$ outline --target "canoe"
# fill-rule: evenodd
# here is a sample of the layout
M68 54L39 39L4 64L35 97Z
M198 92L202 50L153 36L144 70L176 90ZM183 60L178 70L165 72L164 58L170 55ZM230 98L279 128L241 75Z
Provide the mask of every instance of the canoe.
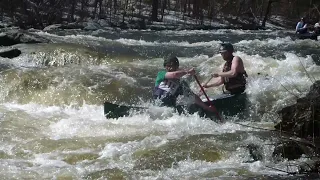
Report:
M249 107L250 103L249 101L246 93L241 93L243 94L232 95L228 94L224 94L213 96L210 100L216 108L219 113L224 116L233 116L238 115L242 117L244 117L248 115L249 111ZM209 105L209 103L207 102L205 103Z
M246 93L235 95L225 94L214 96L210 99L211 102L215 107L220 115L225 116L231 116L238 115L243 118L248 115L249 106L249 102ZM121 105L108 102L104 102L104 114L107 119L113 118L117 118L121 117L128 116L133 112L139 113L144 111L150 107L146 107L127 105ZM209 112L204 110L197 105L193 104L188 106L176 106L175 109L179 114L186 113L192 114L197 113L202 117L207 117L213 120L217 120L217 117L215 113ZM207 105L210 105L209 101L203 100Z
M303 39L301 40L306 39L316 40L317 42L318 38L319 35L311 33L305 33L303 34L295 34L293 38L296 39Z

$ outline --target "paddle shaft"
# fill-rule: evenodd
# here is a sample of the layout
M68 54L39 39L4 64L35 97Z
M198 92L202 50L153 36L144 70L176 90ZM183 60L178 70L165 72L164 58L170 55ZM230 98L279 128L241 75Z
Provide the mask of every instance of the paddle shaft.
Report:
M200 87L208 102L213 110L213 112L214 110L216 114L219 119L222 120L222 119L217 110L213 104L210 100L201 84L197 76L195 74L194 77L196 81Z
M205 84L208 84L214 77L212 75L206 82Z
M206 84L208 84L213 78L213 76L210 76L212 77L208 79L205 83ZM203 92L202 89L198 92L200 93L202 90L203 93L204 91ZM200 87L202 87L201 85Z

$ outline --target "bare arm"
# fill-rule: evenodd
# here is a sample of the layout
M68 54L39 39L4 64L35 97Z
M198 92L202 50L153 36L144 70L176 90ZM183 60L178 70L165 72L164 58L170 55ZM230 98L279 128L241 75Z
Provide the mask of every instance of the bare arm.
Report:
M296 28L296 33L299 29L299 23L297 23Z
M303 27L303 29L307 28L308 26L308 24L305 24Z
M214 82L210 83L210 82L206 84L203 85L204 88L214 87L222 85L224 83L224 79L221 77L217 78L216 78Z
M191 75L195 74L195 70L192 68L193 69L185 70L181 70L172 72L168 72L165 74L165 78L168 79L178 79L187 74L191 74Z

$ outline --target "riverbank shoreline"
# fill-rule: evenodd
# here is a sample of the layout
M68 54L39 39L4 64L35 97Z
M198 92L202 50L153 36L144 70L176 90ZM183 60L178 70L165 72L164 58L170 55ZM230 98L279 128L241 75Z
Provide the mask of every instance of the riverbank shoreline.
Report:
M5 16L0 19L0 29L13 28L18 28L24 30L36 29L37 30L48 31L56 29L77 29L86 31L103 29L104 30L114 30L118 31L127 30L148 30L152 31L173 30L217 30L221 29L236 30L289 30L295 28L291 26L295 23L291 21L280 17L270 17L270 19L265 26L261 26L261 22L257 22L251 19L228 16L212 19L214 20L207 20L209 19L202 20L190 18L186 19L181 19L178 17L171 16L161 21L150 21L149 19L141 18L126 19L125 21L121 21L101 19L94 19L88 18L81 21L71 22L64 21L59 24L52 24L48 25L43 28L39 28L35 27L24 28L24 25L15 23L11 18Z

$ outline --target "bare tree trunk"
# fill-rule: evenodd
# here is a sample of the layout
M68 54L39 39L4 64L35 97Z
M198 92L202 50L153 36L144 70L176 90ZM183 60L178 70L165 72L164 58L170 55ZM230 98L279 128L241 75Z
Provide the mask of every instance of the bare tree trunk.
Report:
M239 6L237 13L236 19L238 19L240 14L243 9L243 5L244 5L246 0L241 0Z
M191 12L191 0L188 0L188 15L190 18Z
M68 20L69 22L73 22L74 20L75 7L76 3L75 0L71 0L71 6L69 15Z
M98 15L99 19L103 17L103 12L104 14L103 9L103 0L99 0L99 17Z
M3 20L3 18L5 10L4 5L5 4L2 0L0 3L1 10L0 15L1 16L0 19Z
M263 12L264 4L264 0L262 0L260 14L260 18L264 17L263 16Z
M131 6L130 11L131 9L131 15L130 20L132 20L134 16L134 12L135 10L133 2L131 2L131 0L129 2L129 3Z
M85 15L84 14L85 7L86 3L85 0L81 0L80 15L79 13L80 19L80 21L82 21Z
M151 17L152 21L158 21L158 0L153 0L152 3L153 1L152 6L152 16Z
M94 9L92 13L93 18L95 18L97 13L98 0L95 0L94 3Z
M310 20L311 16L311 10L313 7L312 8L313 4L313 0L310 0L309 7L308 19Z
M273 0L268 0L268 3L267 8L265 13L264 18L262 22L262 25L260 26L265 27L267 19L268 19L269 14L271 10L271 6L273 2Z
M193 10L192 8L193 12L192 10L192 15L195 19L196 18L198 14L198 10L197 12L198 9L197 6L198 4L196 0L194 0L193 3Z
M165 0L163 0L162 3L161 16L161 21L163 21L163 18L166 7L167 3L166 5L167 1Z
M114 12L114 16L117 12L117 0L113 0L113 4Z
M127 13L126 10L127 12L128 6L128 0L126 0L124 6L123 14L122 23L126 22L125 21L125 17Z
M187 11L187 0L184 0L183 7L183 13L185 14Z
M140 7L139 8L139 16L141 16L141 12L142 4L142 0L140 0L139 3Z
M109 15L109 23L113 22L112 21L112 0L110 0L108 1Z
M203 15L204 11L203 13L204 8L203 5L202 0L200 0L199 3L198 9L199 13L200 25L203 25L204 23L204 13Z

